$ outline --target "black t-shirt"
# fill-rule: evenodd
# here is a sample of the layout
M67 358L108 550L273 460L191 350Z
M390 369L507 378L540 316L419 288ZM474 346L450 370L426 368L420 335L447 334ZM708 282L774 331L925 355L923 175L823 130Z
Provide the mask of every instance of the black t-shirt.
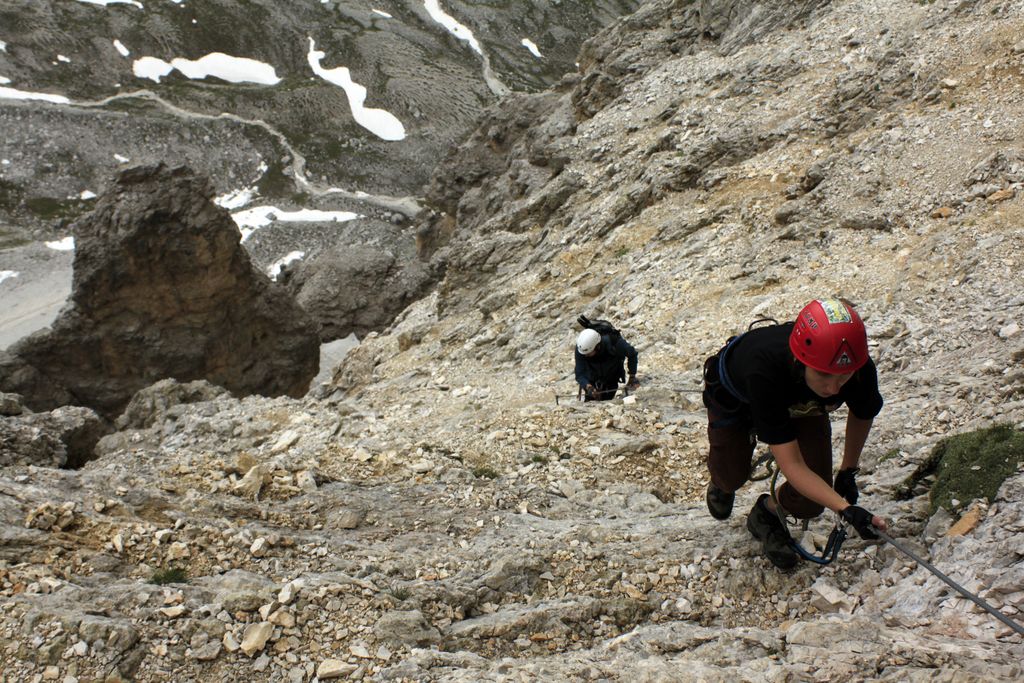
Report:
M596 355L590 357L584 356L575 350L575 374L578 384L585 388L587 384L603 383L609 386L625 379L622 375L623 362L626 361L629 375L636 375L638 366L638 352L621 336L613 338L606 335L601 338Z
M796 417L832 412L845 402L856 418L872 419L881 411L883 400L879 392L876 367L870 358L841 389L838 395L826 399L819 397L806 384L803 374L803 367L796 363L789 348L788 341L793 326L791 322L780 325L759 328L749 331L732 346L726 360L726 369L733 386L747 400L754 428L759 439L768 444L788 443L796 438L796 430L792 420Z

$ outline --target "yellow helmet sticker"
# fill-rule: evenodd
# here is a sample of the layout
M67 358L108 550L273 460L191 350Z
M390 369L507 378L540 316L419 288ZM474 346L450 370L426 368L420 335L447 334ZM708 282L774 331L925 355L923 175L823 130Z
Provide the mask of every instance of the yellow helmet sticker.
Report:
M848 323L852 322L851 316L846 306L838 299L830 298L832 299L819 299L818 302L821 306L829 323Z

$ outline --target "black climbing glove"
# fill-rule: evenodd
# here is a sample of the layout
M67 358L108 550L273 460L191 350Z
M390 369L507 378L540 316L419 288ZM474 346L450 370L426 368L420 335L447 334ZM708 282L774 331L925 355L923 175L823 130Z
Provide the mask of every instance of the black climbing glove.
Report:
M859 494L855 478L858 468L849 468L845 469L841 469L836 475L833 489L849 503L852 505L856 504Z
M587 384L584 390L584 394L586 398L591 399L596 399L598 395L597 389L591 384Z
M841 511L840 516L855 528L862 539L869 540L876 540L880 537L874 531L875 527L872 523L872 513L861 507L854 505L850 505Z
M639 382L636 375L629 375L628 382L626 386L630 389L634 389L639 386Z

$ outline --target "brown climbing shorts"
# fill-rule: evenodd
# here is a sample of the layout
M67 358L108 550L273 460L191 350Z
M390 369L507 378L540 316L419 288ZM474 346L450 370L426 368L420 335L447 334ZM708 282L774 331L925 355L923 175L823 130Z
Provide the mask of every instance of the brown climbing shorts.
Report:
M749 480L756 439L748 422L744 420L720 420L718 415L709 409L708 437L709 441L708 467L713 485L725 492L735 492ZM794 418L793 422L797 429L797 440L800 451L808 467L831 486L832 480L832 458L831 427L828 414ZM800 494L787 482L777 489L778 500L788 513L800 519L810 519L822 514L824 507ZM728 425L711 427L724 422Z

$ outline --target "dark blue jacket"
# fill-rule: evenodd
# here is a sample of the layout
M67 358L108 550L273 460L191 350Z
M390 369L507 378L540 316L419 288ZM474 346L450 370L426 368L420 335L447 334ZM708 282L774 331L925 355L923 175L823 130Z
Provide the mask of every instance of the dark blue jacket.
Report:
M613 338L603 335L599 344L595 355L588 357L575 350L575 375L579 386L585 388L587 384L600 385L606 388L616 387L618 383L626 380L623 371L623 363L628 360L628 372L631 376L636 374L638 365L638 353L632 346L621 337Z

